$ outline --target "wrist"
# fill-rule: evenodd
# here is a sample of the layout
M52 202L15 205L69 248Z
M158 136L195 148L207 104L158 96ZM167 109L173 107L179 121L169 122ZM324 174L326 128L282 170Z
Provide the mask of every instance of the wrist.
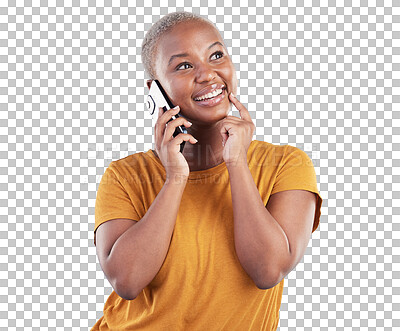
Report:
M227 170L232 169L239 168L248 167L247 157L245 158L241 157L240 159L239 157L234 160L231 160L227 162L225 160L226 167L229 169Z
M186 185L188 179L188 175L178 174L170 174L166 176L166 178L165 183L168 184L185 185Z

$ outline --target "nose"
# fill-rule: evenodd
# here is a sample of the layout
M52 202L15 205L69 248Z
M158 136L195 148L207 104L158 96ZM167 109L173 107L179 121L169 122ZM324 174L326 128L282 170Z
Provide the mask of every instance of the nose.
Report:
M216 76L216 72L206 64L200 64L202 65L198 65L196 77L196 81L199 83L210 81L212 81Z

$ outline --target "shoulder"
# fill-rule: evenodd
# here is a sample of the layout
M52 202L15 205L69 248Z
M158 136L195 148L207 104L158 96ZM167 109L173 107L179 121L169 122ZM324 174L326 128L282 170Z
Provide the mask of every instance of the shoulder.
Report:
M301 149L300 148L289 145L283 145L284 151L285 151L283 159L284 162L288 162L292 164L293 165L295 165L303 167L313 167L313 162L311 158L308 153Z
M289 145L280 145L262 141L258 140L253 140L249 148L249 156L250 162L260 164L267 166L275 165L277 167L281 166L287 162L292 162L297 160L302 163L311 161L307 154L302 150L296 147Z
M135 153L119 159L111 161L106 168L102 177L102 182L120 182L121 184L126 181L133 180L137 177L137 175L142 167L143 152L138 152L140 153Z
M150 153L148 152L137 152L124 157L110 162L108 166L109 169L118 174L134 171L136 170L134 169L141 169L142 167L146 167L148 163L150 158L148 154Z
M110 171L114 173L115 177L117 177L121 183L140 185L148 185L152 186L156 183L163 183L165 180L165 170L162 164L153 153L151 149L146 152L138 152L117 160L111 162L106 171Z
M249 149L252 153L256 152L262 152L260 151L271 153L269 152L284 154L282 153L291 152L297 150L301 151L302 150L298 148L290 145L280 145L258 140L253 140L250 145Z
M136 164L142 160L143 158L144 160L144 154L147 154L143 152L137 152L127 156L111 162L110 165L111 166L115 168L120 168L129 165Z

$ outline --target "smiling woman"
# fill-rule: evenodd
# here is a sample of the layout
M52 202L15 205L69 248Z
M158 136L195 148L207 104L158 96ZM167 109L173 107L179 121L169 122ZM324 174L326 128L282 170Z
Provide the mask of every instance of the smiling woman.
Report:
M104 314L91 330L277 330L284 278L302 260L312 232L318 228L322 200L318 191L315 171L311 160L303 150L287 145L282 146L252 139L255 126L247 109L236 97L238 82L233 64L221 35L213 23L200 16L185 12L170 13L155 23L147 33L142 45L142 58L148 78L148 88L155 79L161 84L171 102L178 107L160 113L154 128L154 149L137 153L111 163L102 177L96 197L94 239L101 268L114 289L104 307ZM239 110L240 117L228 116L232 105ZM188 132L173 135L176 128L183 124ZM180 146L183 141L191 142L180 152Z
M181 21L172 25L167 29L160 21L160 26L164 27L162 35L158 37L156 45L145 38L143 45L144 59L151 58L152 62L145 61L145 66L151 77L160 81L174 105L179 105L181 115L193 124L187 129L188 133L198 140L197 144L186 144L183 154L191 171L207 169L224 162L222 141L223 137L220 132L222 122L227 116L230 110L231 104L228 96L230 92L237 93L237 79L235 69L220 33L213 24L192 14L186 15L181 13L176 17L186 17L186 21ZM150 50L148 44L155 45ZM152 54L152 58L146 54ZM152 82L148 80L148 85Z

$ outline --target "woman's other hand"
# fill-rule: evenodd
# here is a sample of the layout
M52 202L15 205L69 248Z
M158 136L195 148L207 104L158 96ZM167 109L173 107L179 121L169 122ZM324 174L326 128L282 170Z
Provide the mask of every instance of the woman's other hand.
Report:
M229 95L229 99L238 110L241 118L233 116L228 116L220 122L220 131L222 138L222 143L224 147L223 154L223 158L227 166L234 165L238 162L247 162L247 152L251 142L255 130L255 126L246 107L242 104L239 101L231 92Z

